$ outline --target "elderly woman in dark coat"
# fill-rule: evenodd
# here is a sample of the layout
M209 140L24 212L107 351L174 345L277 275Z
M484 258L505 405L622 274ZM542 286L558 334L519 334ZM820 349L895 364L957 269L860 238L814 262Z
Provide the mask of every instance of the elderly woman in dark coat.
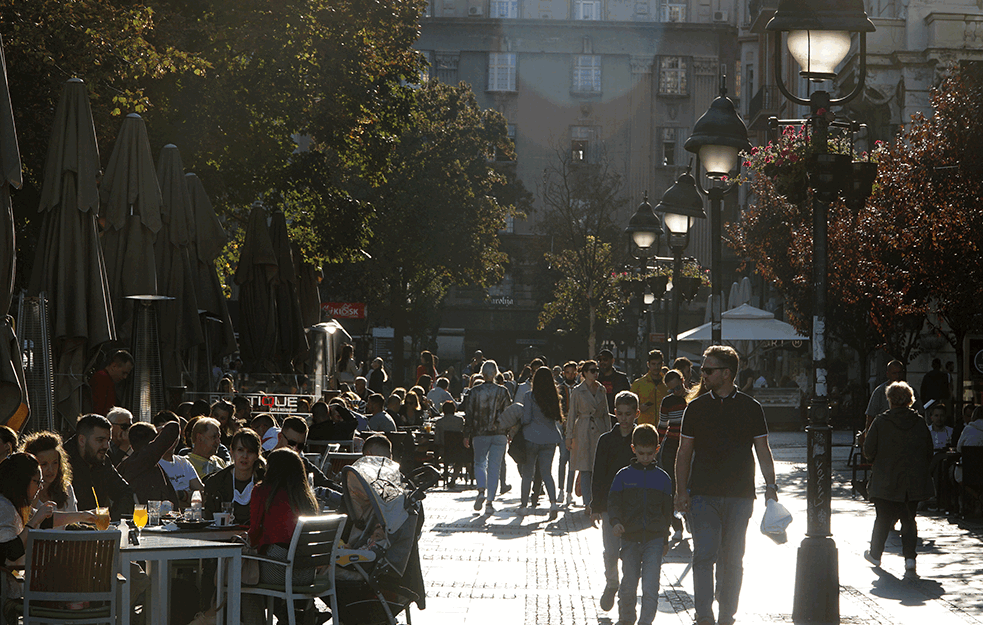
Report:
M918 503L934 496L934 490L929 471L929 466L933 453L933 444L931 434L923 418L911 408L914 396L912 388L904 382L894 382L887 387L886 394L890 408L876 417L868 430L864 444L864 454L872 463L872 471L868 489L871 502L875 504L876 514L869 551L865 551L865 558L875 566L880 566L880 560L889 531L897 520L901 521L901 537L906 576L915 576L917 533L915 518Z

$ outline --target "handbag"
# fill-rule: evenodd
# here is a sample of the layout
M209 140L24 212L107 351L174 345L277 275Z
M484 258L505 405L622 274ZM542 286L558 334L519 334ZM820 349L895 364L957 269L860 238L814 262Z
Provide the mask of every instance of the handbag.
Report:
M525 464L527 456L527 442L523 434L523 427L519 427L513 436L508 448L508 455L515 461L517 465L521 466Z

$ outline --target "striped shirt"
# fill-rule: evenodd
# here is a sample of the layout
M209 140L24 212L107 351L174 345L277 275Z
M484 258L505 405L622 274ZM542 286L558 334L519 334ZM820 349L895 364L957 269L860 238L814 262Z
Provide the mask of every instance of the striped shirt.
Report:
M661 440L665 441L667 437L678 441L684 412L687 406L686 397L670 394L663 399L660 409L660 420L658 426L658 430Z

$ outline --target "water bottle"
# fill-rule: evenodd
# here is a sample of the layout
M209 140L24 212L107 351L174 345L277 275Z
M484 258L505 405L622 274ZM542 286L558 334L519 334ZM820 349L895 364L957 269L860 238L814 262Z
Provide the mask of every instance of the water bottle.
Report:
M191 514L192 520L197 521L202 520L202 497L200 491L196 490L192 495L191 504Z
M127 546L129 541L128 540L129 527L126 521L121 519L118 525L118 528L120 532L120 547L122 548Z

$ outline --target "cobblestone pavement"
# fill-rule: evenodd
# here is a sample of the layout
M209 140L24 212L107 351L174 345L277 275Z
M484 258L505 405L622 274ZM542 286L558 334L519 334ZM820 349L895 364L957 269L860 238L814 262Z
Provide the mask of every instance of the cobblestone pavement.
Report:
M604 586L600 530L591 527L579 505L564 507L558 520L549 523L545 506L531 516L517 517L519 478L513 464L508 473L513 490L496 503L497 510L490 518L472 511L475 490L434 489L426 500L427 521L420 547L428 590L428 610L412 612L413 622L431 625L513 625L610 624L617 620L617 609L603 613L597 603ZM863 559L874 515L868 502L851 498L846 460L849 450L849 432L835 433L834 468L833 532L839 559L841 624L983 624L983 555L980 526L953 526L943 518L919 517L919 580L904 580L899 536L892 534L883 558L883 572L872 569ZM805 433L775 433L770 436L781 487L781 500L794 516L787 544L777 545L758 531L762 509L760 497L749 528L739 623L791 622L797 549L805 530ZM691 556L688 535L664 558L658 623L693 623Z

